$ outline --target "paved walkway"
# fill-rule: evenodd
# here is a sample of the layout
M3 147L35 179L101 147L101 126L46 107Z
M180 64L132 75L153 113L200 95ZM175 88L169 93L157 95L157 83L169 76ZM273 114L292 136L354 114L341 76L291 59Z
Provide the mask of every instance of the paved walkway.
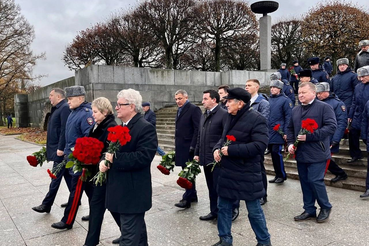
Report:
M88 214L87 197L84 195L74 226L72 230L62 231L52 228L51 224L58 221L62 218L63 210L59 205L67 201L68 193L64 180L50 214L38 214L30 208L39 205L48 189L50 181L46 170L51 167L51 163L45 163L43 167L34 168L28 165L26 156L40 149L40 146L16 140L14 136L0 136L0 246L17 246L21 245L38 246L79 246L83 245L89 222L82 222L81 217ZM328 187L329 198L333 206L330 222L318 224L314 220L303 222L294 222L292 218L302 212L302 200L299 182L295 180L288 180L282 185L269 185L268 203L263 207L272 239L273 246L318 246L369 245L369 201L363 201L359 199L360 192ZM209 213L207 191L204 177L201 173L198 180L198 189L199 203L193 203L191 209L181 210L175 207L174 203L179 200L183 191L176 183L177 176L179 169L167 176L163 175L155 168L161 158L156 156L152 165L153 187L153 207L146 215L146 221L148 229L149 245L154 246L180 246L185 245L208 246L218 241L216 221L208 222L200 221L197 217ZM234 223L232 228L235 246L243 245L252 246L256 245L256 240L248 222L244 204L242 202L240 216ZM110 214L106 212L101 235L101 245L112 245L111 241L119 236L119 231Z

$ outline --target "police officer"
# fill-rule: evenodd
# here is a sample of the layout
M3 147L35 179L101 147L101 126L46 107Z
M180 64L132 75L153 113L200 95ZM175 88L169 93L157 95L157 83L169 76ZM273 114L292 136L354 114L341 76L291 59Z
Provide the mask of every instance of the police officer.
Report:
M331 91L334 92L337 97L344 102L345 105L347 110L347 114L349 114L351 107L352 104L355 87L359 82L357 75L353 72L349 66L349 60L346 58L339 58L336 63L338 68L338 71L336 75L332 77L331 84Z
M333 69L330 59L330 57L328 56L324 58L323 69L324 67L324 69L328 74L330 77L332 74Z
M286 63L281 63L280 67L281 68L277 71L280 72L282 79L289 81L290 79L290 74L288 70L287 71Z
M331 154L338 153L339 151L339 144L344 134L345 130L347 126L347 112L345 104L333 93L330 93L330 87L327 82L323 82L316 85L317 89L317 98L322 101L332 106L333 110L334 110L337 123L337 128L335 132L331 137L330 147L331 151ZM331 157L327 163L329 171L336 176L330 180L334 183L340 180L347 180L347 175L344 170L337 165Z
M304 69L298 64L300 63L296 60L294 61L293 62L293 67L294 73L290 68L290 74L291 74L290 78L290 82L293 87L295 93L297 94L299 82L299 73Z
M274 179L270 180L269 179L269 183L274 183L281 184L288 178L285 171L283 158L282 153L282 148L285 142L286 136L284 133L283 136L277 131L273 129L276 125L280 124L280 130L285 133L290 120L293 106L291 101L282 91L284 85L282 81L278 80L272 80L270 84L270 92L271 92L269 100L270 106L270 112L268 121L269 131L269 142L268 147L271 153L273 165L275 171L275 175Z
M358 53L355 59L355 64L354 69L355 67L355 73L361 67L368 65L369 65L369 40L361 40L359 43L359 48L361 49Z
M292 87L288 81L284 79L281 79L281 74L279 72L275 72L270 75L270 80L278 80L282 81L284 85L283 86L283 93L291 100L293 107L295 104L295 95L294 91Z
M369 100L369 81L368 77L369 73L369 66L365 66L358 69L357 72L358 77L361 82L355 88L352 106L350 110L348 120L351 125L349 133L349 144L351 159L346 162L350 163L354 162L362 158L360 147L360 135L362 116L366 102Z
M308 59L308 63L312 72L312 77L316 79L319 82L329 82L329 77L328 73L321 68L319 64L320 60L318 57L313 57Z
M88 135L91 127L94 123L92 113L91 104L85 101L85 90L83 86L73 86L65 88L65 89L69 107L72 111L67 120L65 134L66 144L64 150L65 158L67 158L72 151L72 149L75 145L77 139ZM52 224L52 227L58 229L70 229L72 228L79 205L80 200L84 189L86 187L85 191L88 197L92 198L92 186L86 186L84 181L80 180L81 172L74 173L71 167L69 172L72 176L71 185L71 189L68 201L67 207L65 208L64 215L61 221Z

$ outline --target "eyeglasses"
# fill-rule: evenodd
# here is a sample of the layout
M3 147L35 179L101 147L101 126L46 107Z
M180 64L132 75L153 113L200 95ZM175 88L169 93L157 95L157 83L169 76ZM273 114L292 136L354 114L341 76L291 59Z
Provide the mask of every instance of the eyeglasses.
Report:
M123 106L127 106L131 104L129 103L125 103L123 104L117 103L116 107L119 109Z

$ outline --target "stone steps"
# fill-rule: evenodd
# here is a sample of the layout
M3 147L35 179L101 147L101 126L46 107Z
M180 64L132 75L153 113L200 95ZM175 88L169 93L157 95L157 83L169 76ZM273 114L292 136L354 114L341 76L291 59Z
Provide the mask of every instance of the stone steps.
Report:
M367 158L366 146L361 142L361 147L363 159L359 160L354 163L348 164L347 160L351 158L349 154L348 141L342 140L339 153L332 156L335 161L340 167L344 169L348 176L346 180L335 183L331 183L330 181L334 176L328 171L324 180L326 185L335 187L360 191L365 191L365 184L367 165ZM176 105L171 107L167 107L156 112L157 118L157 132L159 143L159 145L165 152L174 151L175 118L177 109ZM296 160L290 159L285 162L285 169L289 179L298 179L298 175L296 165ZM271 159L270 154L265 156L265 165L267 174L274 175L274 170ZM286 154L284 154L285 158Z

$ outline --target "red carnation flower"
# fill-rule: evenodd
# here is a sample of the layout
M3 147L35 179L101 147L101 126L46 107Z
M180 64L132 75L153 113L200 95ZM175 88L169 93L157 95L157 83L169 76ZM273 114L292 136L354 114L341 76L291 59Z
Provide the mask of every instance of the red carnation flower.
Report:
M227 140L235 142L233 141L236 141L236 138L232 135L226 135Z
M34 156L27 156L27 160L31 166L36 167L38 165L38 161L36 157Z
M168 175L170 174L170 170L169 170L164 167L160 165L157 166L157 167L163 174Z
M273 129L274 131L278 131L281 125L282 124L278 124L274 126Z
M307 119L302 121L302 125L301 128L305 129L311 133L315 132L313 131L317 129L318 129L318 125L315 120L309 118Z
M51 169L47 169L48 175L49 173L50 178L54 179L58 178L49 170Z
M188 179L181 177L179 177L177 181L177 184L181 187L187 189L191 189L193 185Z

